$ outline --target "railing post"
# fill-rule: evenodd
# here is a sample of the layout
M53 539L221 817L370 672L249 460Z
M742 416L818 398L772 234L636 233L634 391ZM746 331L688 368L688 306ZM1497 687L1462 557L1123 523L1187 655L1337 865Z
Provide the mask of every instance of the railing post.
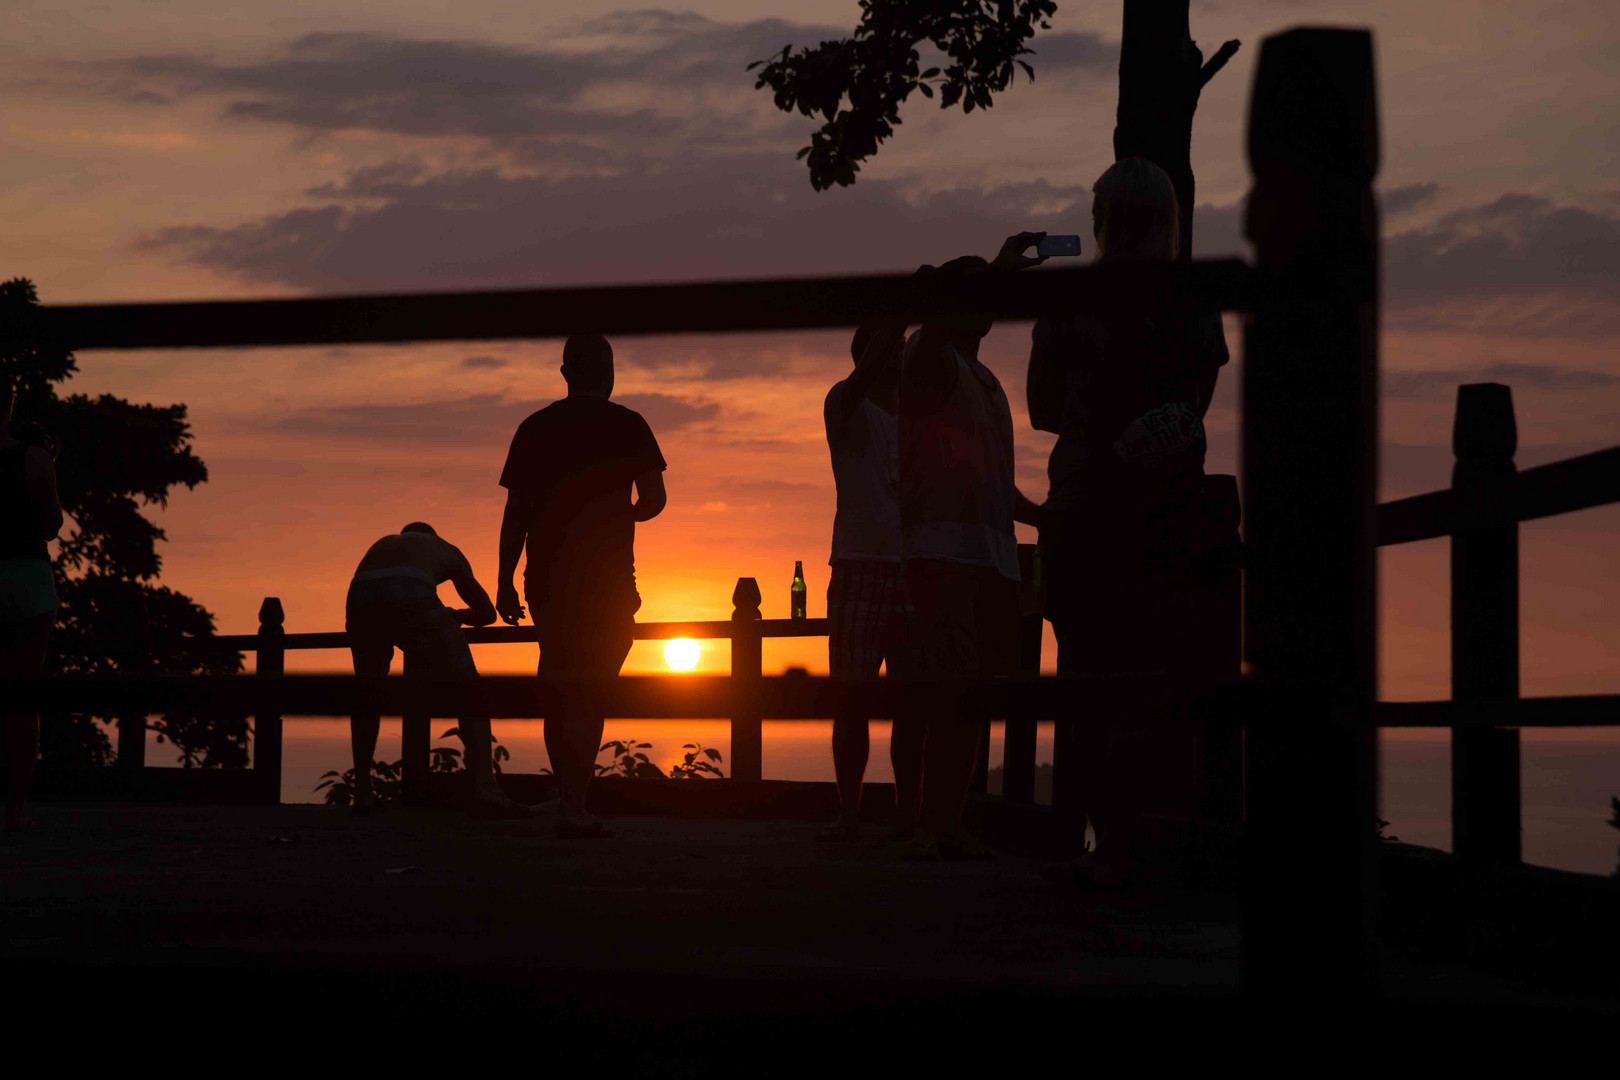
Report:
M137 771L145 767L147 722L145 715L119 715L117 722L116 766L121 770Z
M761 593L753 577L739 577L733 595L731 654L731 671L734 703L731 724L732 778L740 780L760 780L762 776L762 724L755 697L762 674Z
M1520 693L1519 646L1519 566L1515 452L1516 426L1510 388L1502 384L1484 383L1459 386L1453 440L1456 459L1452 484L1455 512L1451 550L1451 660L1453 701L1515 699ZM1451 738L1453 850L1464 859L1512 863L1522 860L1519 731L1506 728L1453 729Z
M1034 802L1034 783L1037 749L1038 718L1031 716L1009 717L1004 718L1003 799L1009 802L1029 804ZM1039 675L1044 624L1041 601L1041 585L1037 573L1036 544L1020 544L1018 548L1022 585L1018 673L1022 675Z
M1257 254L1257 295L1245 336L1241 414L1247 559L1245 612L1249 653L1260 702L1249 718L1243 977L1247 993L1261 1000L1326 1008L1372 991L1370 924L1375 854L1376 744L1372 723L1376 684L1376 566L1378 222L1371 184L1378 167L1378 130L1371 34L1358 30L1301 29L1266 38L1259 56L1249 115L1248 152L1254 179L1244 224Z
M406 805L419 806L428 803L428 777L430 757L432 717L426 712L412 710L402 714L401 777L401 798ZM412 654L406 652L403 667L405 675L420 674L422 669L420 660L413 664Z
M272 804L279 804L282 778L283 719L280 713L266 704L255 716L253 752L253 766L262 801ZM278 677L284 674L285 650L284 609L278 597L265 597L260 607L255 673L256 677Z

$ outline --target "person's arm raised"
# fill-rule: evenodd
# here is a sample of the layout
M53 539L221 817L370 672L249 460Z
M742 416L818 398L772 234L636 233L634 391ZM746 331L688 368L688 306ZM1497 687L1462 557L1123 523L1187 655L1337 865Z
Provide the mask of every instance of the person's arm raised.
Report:
M635 478L637 499L632 508L632 519L637 522L645 522L660 514L667 504L667 495L661 469L653 468L645 471Z
M448 564L449 578L461 599L468 605L465 609L453 609L452 613L463 624L473 626L486 626L496 621L496 608L474 574L468 561L460 550L446 542L441 541L446 549L444 556Z
M526 615L513 581L518 561L524 549L530 518L530 508L527 500L510 490L503 513L499 544L499 565L497 583L496 608L501 618L510 625L516 625Z
M839 429L855 414L860 404L879 379L898 365L904 334L903 326L886 325L878 328L871 336L857 361L854 372L845 380L827 419L830 428Z
M24 474L25 489L37 514L36 525L40 538L48 542L55 539L63 526L64 518L57 489L54 464L48 451L36 446L31 446L25 451Z

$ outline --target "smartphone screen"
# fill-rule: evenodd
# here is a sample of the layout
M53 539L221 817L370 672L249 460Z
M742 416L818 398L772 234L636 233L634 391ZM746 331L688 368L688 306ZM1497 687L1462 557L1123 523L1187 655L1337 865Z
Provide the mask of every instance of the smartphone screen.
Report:
M1081 254L1080 236L1073 234L1064 235L1048 235L1040 240L1037 249L1037 254L1044 257L1067 256L1077 256Z

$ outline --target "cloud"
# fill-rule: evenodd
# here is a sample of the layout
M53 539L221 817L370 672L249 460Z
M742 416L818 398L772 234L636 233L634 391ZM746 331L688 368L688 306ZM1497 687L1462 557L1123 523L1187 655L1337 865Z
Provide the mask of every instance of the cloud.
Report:
M1386 216L1396 216L1432 201L1440 190L1440 186L1433 182L1425 182L1398 187L1382 192L1379 200L1381 209Z
M1487 203L1450 211L1428 224L1386 232L1382 255L1385 296L1389 323L1411 329L1463 329L1534 336L1620 336L1620 216L1569 205L1558 205L1543 197L1509 193ZM1198 206L1194 226L1194 249L1196 256L1249 255L1252 249L1242 234L1243 203ZM1442 191L1436 183L1424 183L1395 188L1381 195L1386 222L1427 205Z
M788 45L804 45L847 35L850 27L807 25L771 18L738 23L717 22L695 14L652 10L611 13L555 34L543 43L416 39L371 32L307 33L259 60L229 63L181 53L153 54L63 65L67 77L94 93L154 103L196 98L218 100L225 118L289 125L312 134L353 131L408 137L480 140L509 160L608 171L657 152L667 156L757 149L766 140L790 152L806 138L807 120L778 112L745 68ZM1057 32L1035 38L1037 70L1055 77L1113 72L1119 46L1091 33ZM916 107L933 108L919 97Z
M1386 275L1392 291L1420 296L1459 291L1488 292L1523 290L1589 290L1620 301L1620 218L1574 206L1559 206L1539 196L1509 193L1489 203L1450 212L1432 224L1391 236L1385 247Z
M461 366L465 369L499 369L509 366L509 361L493 356L473 356L463 359Z
M525 416L547 405L550 401L514 399L502 392L465 396L444 401L394 404L356 403L308 408L264 422L272 430L298 435L408 444L504 444ZM721 404L703 397L691 398L658 393L616 395L614 400L642 414L655 434L676 431L719 418Z
M999 239L1026 222L1081 221L1090 202L1084 189L1039 182L918 194L897 180L866 180L852 189L812 193L791 154L760 153L726 157L698 156L611 176L504 176L493 170L433 172L410 160L356 171L331 190L334 200L234 226L181 226L159 230L144 245L243 279L318 291L418 289L829 273L906 268L969 251L993 250Z
M1500 382L1515 388L1530 388L1542 391L1582 392L1620 385L1620 376L1602 371L1562 368L1548 364L1530 364L1515 362L1500 362L1469 370L1385 370L1381 376L1380 394L1387 400L1452 399L1458 385L1477 382Z

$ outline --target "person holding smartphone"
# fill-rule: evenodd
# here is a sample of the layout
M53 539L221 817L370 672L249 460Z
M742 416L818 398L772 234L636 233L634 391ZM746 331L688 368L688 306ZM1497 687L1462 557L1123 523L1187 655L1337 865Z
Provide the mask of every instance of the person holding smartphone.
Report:
M1172 671L1185 666L1187 611L1211 557L1235 543L1235 507L1211 512L1203 469L1207 443L1203 423L1219 369L1229 359L1220 320L1168 301L1155 308L1122 310L1098 317L1044 318L1034 324L1026 394L1032 427L1059 435L1048 462L1049 496L1037 513L1046 589L1046 613L1057 639L1060 674ZM1146 717L1119 717L1111 728L1081 724L1077 730L1078 801L1097 834L1097 854L1081 868L1097 884L1111 884L1127 874L1143 801L1159 782L1169 757ZM1155 163L1128 157L1109 168L1094 185L1093 217L1098 266L1177 259L1177 200L1171 180Z
M1014 482L1014 441L1010 405L998 379L978 358L980 342L993 326L991 317L965 308L925 321L902 350L899 386L900 520L905 584L915 611L922 674L948 678L1007 675L1015 671L1020 579L1014 523L1020 497ZM979 723L957 709L932 718L925 739L918 825L908 853L917 858L961 857L988 853L962 830L962 816L979 737ZM956 278L962 294L971 295L973 281L1041 264L1045 258L1026 254L1045 234L1021 233L1008 238L993 261L970 255L918 270L920 276Z
M57 536L64 519L56 484L55 461L61 444L34 425L13 424L15 393L8 391L0 434L0 679L34 677L41 673L58 606L48 545ZM28 801L39 741L39 712L7 712L0 714L8 755L8 791L4 828L9 832L28 830L34 826Z

